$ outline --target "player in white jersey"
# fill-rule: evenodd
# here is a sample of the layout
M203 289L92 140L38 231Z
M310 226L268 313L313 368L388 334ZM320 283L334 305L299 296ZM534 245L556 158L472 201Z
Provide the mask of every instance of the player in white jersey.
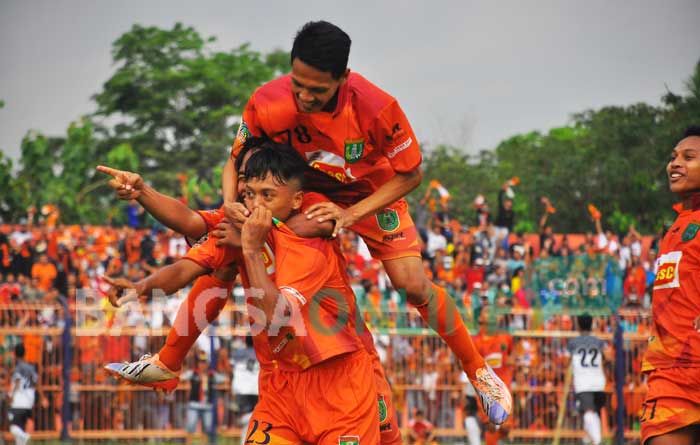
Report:
M584 430L593 445L599 445L602 439L601 424L599 412L605 402L605 393L606 379L603 366L604 356L609 356L609 348L604 341L590 334L592 323L592 316L585 314L578 317L578 324L581 335L568 341L567 348L570 356L573 372L573 379L577 408L583 415Z
M25 351L24 345L20 343L15 348L16 364L11 377L10 397L11 401L10 408L8 412L8 416L10 425L10 433L14 436L16 445L25 445L31 436L25 431L27 419L31 417L32 409L34 405L36 393L36 386L38 378L35 368L31 365L24 361Z

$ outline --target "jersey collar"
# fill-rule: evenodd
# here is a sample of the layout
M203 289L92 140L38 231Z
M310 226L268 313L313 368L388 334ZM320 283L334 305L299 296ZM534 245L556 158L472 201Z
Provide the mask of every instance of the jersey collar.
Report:
M690 208L685 208L682 202L676 203L672 208L679 214L681 214L690 212L695 211L700 209L700 193L697 193L692 196L691 200L691 204Z

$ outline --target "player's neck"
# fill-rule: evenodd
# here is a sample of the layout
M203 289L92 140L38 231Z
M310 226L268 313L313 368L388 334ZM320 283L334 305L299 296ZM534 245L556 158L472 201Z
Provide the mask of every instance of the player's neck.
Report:
M337 106L340 92L340 87L339 87L336 92L335 94L327 104L323 107L322 111L331 113L334 112Z
M700 191L695 191L687 193L682 196L681 195L683 208L685 210L695 210L700 209Z

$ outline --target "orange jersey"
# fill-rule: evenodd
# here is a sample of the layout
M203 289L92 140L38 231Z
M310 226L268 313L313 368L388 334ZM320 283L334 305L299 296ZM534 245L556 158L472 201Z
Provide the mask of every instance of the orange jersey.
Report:
M693 209L683 209L681 205L673 207L680 214L661 242L656 267L657 272L653 288L652 307L653 321L651 337L643 360L642 371L649 371L655 369L700 367L700 235L700 206Z
M337 243L326 239L316 238L311 239L299 237L281 222L276 220L268 239L274 256L275 282L280 291L280 296L287 300L290 314L276 333L276 319L271 320L269 336L273 354L280 368L291 370L303 370L338 355L364 348L358 329L357 319L358 315L354 294L349 284L344 263Z
M499 334L491 335L479 333L473 340L478 351L483 356L485 361L504 382L510 388L513 378L513 370L512 366L508 364L508 360L513 351L513 339L511 335L507 334Z
M278 142L289 143L305 158L310 166L327 174L330 183L337 185L346 184L348 193L355 193L355 201L362 199L392 178L396 172L409 172L418 168L422 160L418 142L408 121L396 99L374 85L357 73L351 73L339 89L335 111L329 112L303 113L298 110L292 91L290 74L267 83L255 91L244 109L242 122L232 148L232 156L237 156L246 138L251 135L258 136L266 135ZM327 189L333 185L309 183L311 189ZM322 175L313 182L319 182Z
M282 350L294 350L298 361L313 364L340 353L354 351L356 347L348 347L348 344L360 345L362 340L357 335L368 336L368 352L376 356L371 335L364 324L355 328L356 308L353 292L345 280L347 286L338 288L338 295L343 295L343 303L341 309L352 309L352 315L347 324L342 326L341 332L345 332L344 341L337 343L328 339L333 339L333 317L339 314L328 312L328 306L337 303L333 297L324 298L314 304L301 313L319 318L309 321L305 319L305 324L313 325L317 320L331 326L319 335L313 336L307 331L305 336L296 337L295 341L289 341L289 335L295 336L292 330L284 327L276 337L268 337L268 330L260 328L265 323L264 315L249 304L253 301L248 297L248 310L256 355L262 368L270 368L284 365L284 359L281 364L279 360L289 354L281 354ZM271 233L277 236L271 236L261 252L267 273L273 281L278 280L278 271L282 266L289 274L282 274L284 279L291 282L296 272L298 280L311 275L318 279L322 274L315 275L311 272L307 261L316 260L315 266L324 267L324 273L332 271L337 279L329 284L338 285L338 277L345 279L345 264L342 260L337 243L326 240L299 238L281 222L279 228ZM234 264L238 266L242 283L246 290L250 288L248 277L243 262L240 249L217 247L215 238L207 237L189 250L184 259L190 260L209 270L213 270ZM209 231L224 218L223 208L215 210L199 212ZM309 192L304 194L302 210L315 203L326 199L320 194ZM278 264L280 256L277 248L283 253L287 249L295 250L293 255L285 255L285 265ZM321 251L304 249L304 245L314 243L325 245L325 249ZM305 295L313 289L306 287L302 284L295 284L295 288ZM352 334L353 341L348 343L348 333ZM273 353L273 348L280 348L280 354ZM309 300L316 294L315 290L309 294ZM340 316L344 319L349 316L344 313ZM337 264L337 268L333 270L332 264ZM337 288L329 287L334 293ZM288 261L292 262L291 266L286 265ZM298 349L302 344L304 351ZM290 368L288 359L286 368ZM297 364L292 368L299 369Z

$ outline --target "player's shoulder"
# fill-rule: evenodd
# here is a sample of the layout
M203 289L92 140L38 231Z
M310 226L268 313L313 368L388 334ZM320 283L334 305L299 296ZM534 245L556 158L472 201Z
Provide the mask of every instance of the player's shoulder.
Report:
M291 88L290 74L285 74L262 85L255 90L252 96L256 103L282 99L288 99Z
M362 111L377 115L388 106L397 101L394 97L370 81L360 74L352 71L347 78L348 88L351 93L354 106Z

